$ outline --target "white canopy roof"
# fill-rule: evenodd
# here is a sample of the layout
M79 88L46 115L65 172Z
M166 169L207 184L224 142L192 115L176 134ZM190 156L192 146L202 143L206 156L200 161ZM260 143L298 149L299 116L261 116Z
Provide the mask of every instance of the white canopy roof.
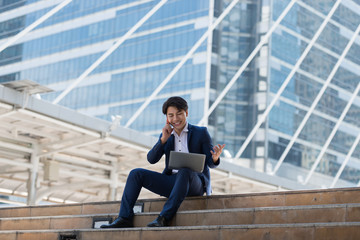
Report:
M9 202L15 200L6 200L4 196L18 196L20 202L27 198L27 204L37 204L41 201L60 202L80 202L114 200L119 200L129 171L137 167L142 167L161 172L164 166L163 162L151 166L146 159L147 152L158 139L121 126L116 126L116 120L112 123L82 114L73 110L38 99L30 94L36 93L36 91L14 85L7 85L11 88L0 85L0 195L3 195L0 202ZM234 176L226 171L212 170L212 183L215 194L270 190L275 188L270 186ZM158 197L149 192L143 190L140 197Z

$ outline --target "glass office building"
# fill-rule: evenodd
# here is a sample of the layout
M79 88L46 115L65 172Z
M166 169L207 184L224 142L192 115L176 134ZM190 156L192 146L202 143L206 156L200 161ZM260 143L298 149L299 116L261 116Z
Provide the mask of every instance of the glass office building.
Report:
M58 103L87 114L111 121L111 116L122 115L121 124L125 125L145 101L164 80L206 31L212 21L216 20L232 0L170 0L162 7L66 96ZM73 0L70 4L0 53L0 82L28 79L51 88L55 91L41 96L44 100L53 101L106 51L160 1L146 0L89 0ZM200 46L129 127L156 136L160 133L165 121L161 111L162 102L170 96L179 94L189 101L189 123L198 123L276 20L286 8L291 0L240 0L219 25ZM257 54L206 121L215 143L226 143L228 152L234 157L294 67L337 1L331 0L299 0L292 7ZM360 0L343 0L339 5L274 106L238 161L240 165L271 173L337 62L360 22ZM303 181L316 160L359 82L360 76L360 36L355 41L287 155L277 174L299 182ZM350 108L316 169L318 185L327 185L336 174L360 131L360 99L358 95ZM0 2L0 40L1 45L63 1L21 0L4 1ZM360 179L360 147L357 146L340 177L343 184L350 186L357 185Z

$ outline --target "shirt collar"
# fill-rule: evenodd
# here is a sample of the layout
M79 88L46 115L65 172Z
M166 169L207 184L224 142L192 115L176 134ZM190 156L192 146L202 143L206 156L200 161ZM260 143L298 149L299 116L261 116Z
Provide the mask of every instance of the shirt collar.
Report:
M186 124L184 128L181 133L183 132L187 132L186 133L190 130L188 130L188 122L186 122ZM173 134L174 136L175 131L174 129L171 134ZM180 135L181 135L181 134L180 133Z

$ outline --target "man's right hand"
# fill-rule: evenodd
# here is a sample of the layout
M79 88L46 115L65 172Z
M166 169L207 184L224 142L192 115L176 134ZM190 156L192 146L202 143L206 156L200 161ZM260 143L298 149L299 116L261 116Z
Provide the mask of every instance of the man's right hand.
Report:
M165 144L169 137L170 137L173 130L168 120L167 119L166 124L163 128L162 131L162 136L160 140L162 144Z

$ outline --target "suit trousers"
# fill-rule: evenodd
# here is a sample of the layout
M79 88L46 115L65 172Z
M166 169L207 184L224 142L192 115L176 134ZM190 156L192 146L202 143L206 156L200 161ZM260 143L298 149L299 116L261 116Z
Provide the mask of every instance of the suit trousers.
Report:
M170 221L176 213L182 202L186 196L202 196L204 193L204 187L203 182L199 174L187 168L180 169L177 174L169 175L144 169L139 168L132 170L128 176L121 202L119 217L130 219L132 219L134 215L133 208L140 193L142 186L152 192L168 198L160 214L162 216L167 220Z

